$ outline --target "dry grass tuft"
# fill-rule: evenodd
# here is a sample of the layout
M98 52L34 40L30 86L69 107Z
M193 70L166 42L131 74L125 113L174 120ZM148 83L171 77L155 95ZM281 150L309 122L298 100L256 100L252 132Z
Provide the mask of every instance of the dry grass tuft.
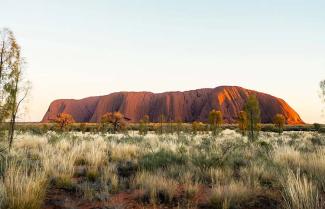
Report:
M288 174L287 180L284 184L284 190L283 194L284 200L284 207L287 209L320 209L324 208L320 200L319 194L317 189L313 182L309 181L306 177L307 176L301 176L298 170L297 174L295 174L290 170Z
M163 176L158 174L154 174L146 172L140 172L136 177L134 181L134 186L138 188L142 189L145 191L149 198L151 203L165 202L169 202L172 201L176 194L176 191L178 186L177 182L171 179L169 179Z
M39 209L42 204L44 199L47 182L46 174L40 170L34 170L30 171L26 168L22 167L18 164L16 162L12 162L7 168L6 174L6 178L4 179L5 197L5 204L6 208L11 209Z
M210 203L213 208L220 208L224 209L233 208L240 204L244 202L255 195L255 191L254 191L247 186L242 182L232 182L226 185L217 185L213 188L212 195L210 199Z

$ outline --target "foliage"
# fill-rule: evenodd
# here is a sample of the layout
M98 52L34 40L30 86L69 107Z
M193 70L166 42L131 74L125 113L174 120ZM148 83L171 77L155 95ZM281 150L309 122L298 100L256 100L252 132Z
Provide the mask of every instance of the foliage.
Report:
M67 126L75 122L73 118L70 114L65 113L61 113L59 114L58 114L56 118L52 121L54 122L59 126L60 130L64 130Z
M21 49L15 38L14 34L11 30L4 28L6 29L0 30L0 96L0 123L7 119L9 120L8 133L9 150L11 149L13 141L14 134L16 126L16 120L20 106L26 97L30 88L29 83L23 80L23 68L24 60L21 54Z
M238 125L240 132L241 130L242 135L245 135L247 130L248 124L248 117L246 112L244 111L240 111L239 115L238 116Z
M276 114L274 118L273 117L273 122L277 128L279 134L281 134L283 132L283 128L286 120L285 121L285 117L281 114Z
M120 131L126 128L126 121L123 114L119 112L110 112L106 113L102 116L101 121L102 124L108 124L112 125L113 129L113 133L117 133L115 132Z
M208 120L209 120L210 127L213 134L214 135L216 135L217 132L220 128L223 122L223 118L222 113L221 111L217 111L214 109L210 111Z
M245 112L247 113L248 125L248 135L251 140L256 140L257 136L257 131L259 130L260 116L260 112L259 103L257 98L256 95L250 95L244 107Z
M171 165L182 165L185 163L185 159L181 156L171 151L163 149L153 153L149 153L145 155L139 160L139 164L142 169L151 170L155 170L159 168L166 168Z

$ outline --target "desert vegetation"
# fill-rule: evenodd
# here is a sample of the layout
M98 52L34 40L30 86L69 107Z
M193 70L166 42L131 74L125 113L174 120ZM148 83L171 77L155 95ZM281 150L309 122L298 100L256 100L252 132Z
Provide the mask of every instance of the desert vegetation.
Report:
M57 208L133 208L253 208L320 209L324 208L325 188L325 136L316 132L284 132L280 135L275 132L260 132L259 137L252 142L238 130L225 129L215 135L211 132L169 133L157 134L151 131L145 134L133 130L121 133L61 132L48 131L40 134L18 131L11 152L2 152L1 159L0 203L2 208L20 209Z

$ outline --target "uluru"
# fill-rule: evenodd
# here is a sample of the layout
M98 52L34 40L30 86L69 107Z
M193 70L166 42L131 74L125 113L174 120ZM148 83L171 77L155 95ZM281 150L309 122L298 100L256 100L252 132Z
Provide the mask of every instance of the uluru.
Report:
M156 93L148 92L118 92L103 96L90 97L78 100L72 99L61 99L53 101L50 105L41 122L49 122L55 118L59 113L67 113L72 115L76 122L99 122L103 114L110 112L119 111L132 122L139 122L145 115L149 115L150 121L155 122L159 121L159 116L164 115L167 121L179 121L188 122L199 121L206 122L209 113L212 109L221 110L226 123L236 123L239 114L250 94L256 95L260 105L262 123L271 123L274 116L279 113L284 115L287 124L303 124L304 122L295 110L287 104L284 100L268 94L235 86L221 86L214 88L206 88L181 92L177 91L173 92Z

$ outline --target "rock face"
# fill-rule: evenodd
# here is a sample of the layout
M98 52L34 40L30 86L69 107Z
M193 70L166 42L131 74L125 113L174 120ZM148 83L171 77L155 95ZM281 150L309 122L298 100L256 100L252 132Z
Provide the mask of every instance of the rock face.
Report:
M287 124L302 124L304 123L298 114L282 99L263 93L234 86L221 86L213 89L201 89L182 92L167 92L163 93L139 92L122 92L114 93L104 96L91 97L78 100L67 99L57 100L52 102L48 110L42 120L42 122L48 122L55 118L60 113L64 112L72 115L76 122L99 122L102 115L108 112L118 111L122 113L133 122L138 122L145 115L149 115L150 121L157 122L161 114L165 115L166 120L189 122L198 121L207 121L208 115L212 109L221 110L223 114L224 121L228 123L235 123L237 119L238 114L242 109L249 95L255 94L259 100L261 112L261 123L271 123L274 116L278 113L285 115Z

